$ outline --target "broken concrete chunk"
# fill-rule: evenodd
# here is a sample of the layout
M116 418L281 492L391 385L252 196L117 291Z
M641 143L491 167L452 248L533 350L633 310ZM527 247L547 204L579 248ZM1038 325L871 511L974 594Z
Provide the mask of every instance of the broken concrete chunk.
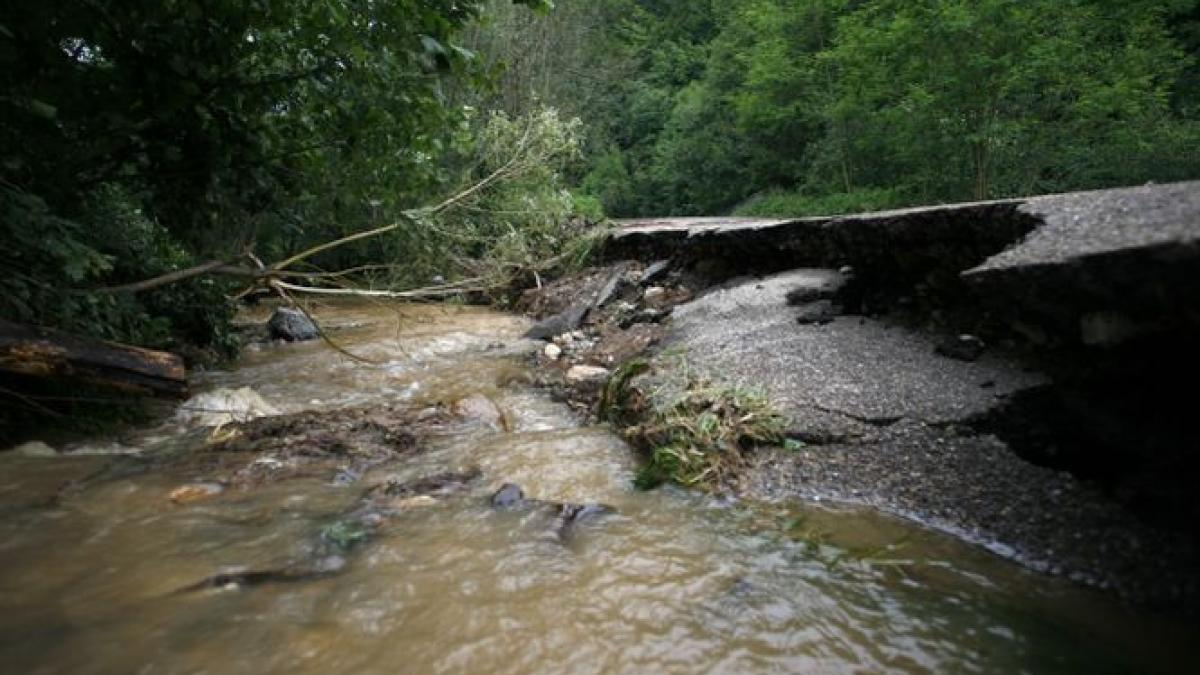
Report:
M640 283L645 285L653 281L667 271L670 264L670 260L659 260L646 267L642 273Z
M618 265L610 275L598 292L592 306L596 309L601 308L609 302L614 297L624 281L624 276L628 265Z
M526 332L525 337L536 339L548 339L560 334L569 332L579 327L582 323L584 318L590 309L590 302L586 303L577 303L563 311L538 322Z

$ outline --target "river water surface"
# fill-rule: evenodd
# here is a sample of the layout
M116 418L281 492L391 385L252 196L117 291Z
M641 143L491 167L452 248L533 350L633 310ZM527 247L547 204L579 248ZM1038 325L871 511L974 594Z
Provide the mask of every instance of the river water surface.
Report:
M910 523L868 512L803 505L734 503L672 488L640 493L631 487L635 458L608 428L582 426L568 408L526 384L529 361L520 348L524 319L483 309L342 304L317 310L345 347L381 364L359 364L318 343L252 348L231 370L202 374L194 384L197 391L250 386L283 413L400 401L422 406L483 393L505 412L505 429L471 425L434 437L422 455L373 469L358 482L301 477L177 506L167 496L187 481L213 479L186 462L137 471L139 459L86 453L113 450L112 439L73 446L75 457L0 457L0 671L7 673L404 673L1173 672L1187 671L1197 633L1187 625L1121 606L1116 600L1030 573L981 550ZM230 566L267 567L291 554L333 517L353 506L369 483L387 475L415 478L472 465L483 473L471 492L403 512L350 557L343 573L307 581L181 593L175 591ZM531 498L612 504L620 514L582 526L565 542L487 505L487 496L503 482L517 482ZM120 439L117 448L153 456L194 451L208 433L169 422Z

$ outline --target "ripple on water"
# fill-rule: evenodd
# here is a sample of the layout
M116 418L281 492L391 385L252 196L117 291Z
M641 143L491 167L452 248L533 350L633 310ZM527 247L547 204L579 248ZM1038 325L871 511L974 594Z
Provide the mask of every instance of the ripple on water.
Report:
M113 472L51 504L60 483L94 473L106 458L28 458L0 464L0 663L13 672L427 673L822 672L1013 672L1171 671L1196 633L1190 626L1121 608L1103 598L1023 571L980 550L900 521L870 513L774 504L731 504L669 487L645 494L630 489L634 461L621 441L604 427L580 427L569 409L517 384L522 363L496 344L516 344L525 321L486 310L403 307L399 333L394 308L352 305L319 312L329 323L357 325L337 333L344 347L388 363L376 369L346 360L319 344L273 346L248 354L234 370L204 375L200 387L251 387L282 411L409 399L421 406L481 393L507 413L509 433L470 427L430 440L430 451L402 464L378 467L369 478L392 473L409 478L476 464L484 475L471 492L399 514L353 556L343 574L308 582L178 595L175 590L232 563L267 567L301 554L320 528L355 505L362 485L333 486L323 479L299 479L186 505L172 506L164 496L188 476L186 468ZM613 504L620 515L580 526L566 542L552 536L540 514L492 511L485 502L490 490L507 481L519 483L532 498ZM159 428L156 443L199 443L204 435L180 436Z

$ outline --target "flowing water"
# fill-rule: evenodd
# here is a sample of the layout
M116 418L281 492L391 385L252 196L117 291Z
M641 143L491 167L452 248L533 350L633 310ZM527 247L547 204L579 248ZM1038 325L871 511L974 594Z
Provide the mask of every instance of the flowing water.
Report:
M86 453L113 446L107 440L75 448L77 456L0 458L0 671L7 673L541 673L720 672L1167 672L1188 670L1193 628L1120 606L1116 601L1020 569L985 552L912 524L872 513L807 506L738 504L672 488L640 493L630 487L634 460L628 448L606 428L581 426L568 408L526 384L527 358L521 348L522 319L482 309L339 304L319 311L345 347L380 364L363 366L319 344L265 346L249 352L229 371L203 374L198 390L250 386L281 412L405 401L421 406L483 393L505 412L504 430L477 425L434 436L426 453L369 471L358 483L336 483L327 477L295 478L178 506L167 499L172 488L209 477L186 463L163 463L152 470L111 470L133 460ZM482 469L472 491L402 512L352 555L342 573L305 581L179 593L180 589L231 565L265 567L292 554L326 523L355 504L367 484L386 475L414 478L471 465ZM487 496L503 482L517 482L532 498L612 504L618 515L588 523L562 542L529 518L488 508ZM206 435L170 422L120 440L118 447L146 453L187 452Z

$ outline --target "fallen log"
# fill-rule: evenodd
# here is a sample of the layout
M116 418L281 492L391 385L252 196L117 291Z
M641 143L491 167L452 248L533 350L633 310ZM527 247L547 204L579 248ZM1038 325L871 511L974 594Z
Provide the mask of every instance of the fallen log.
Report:
M32 327L0 319L0 372L32 377L80 381L133 394L167 397L182 397L187 395L186 371L182 359L175 354L79 337L59 331Z

